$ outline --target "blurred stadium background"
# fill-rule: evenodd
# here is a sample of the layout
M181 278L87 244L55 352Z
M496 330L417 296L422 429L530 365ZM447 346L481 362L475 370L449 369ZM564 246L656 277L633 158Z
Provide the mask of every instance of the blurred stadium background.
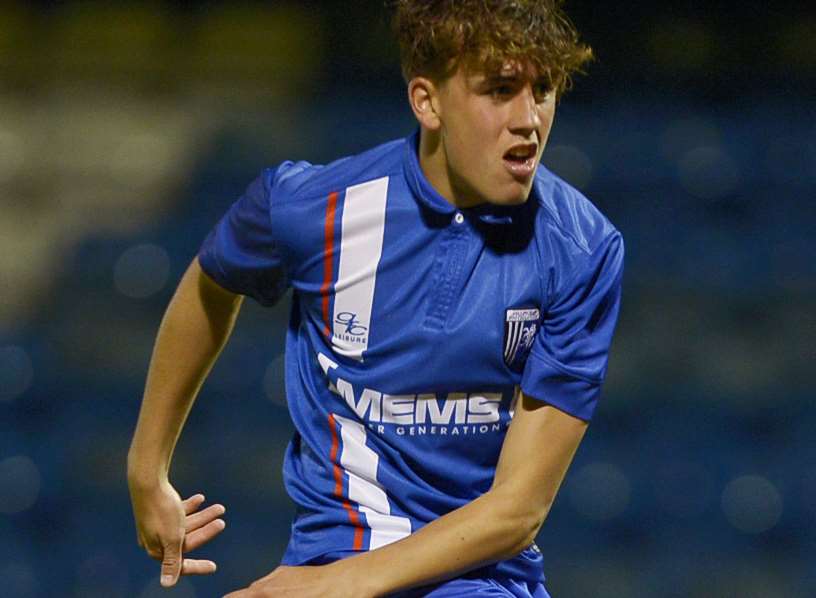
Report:
M207 231L262 166L292 157L322 162L413 130L382 3L372 2L0 2L0 595L14 597L210 597L243 586L274 568L284 548L292 508L280 484L280 461L290 430L282 387L281 353L287 305L266 310L247 302L233 338L202 392L177 451L172 479L184 495L199 491L228 506L228 530L204 552L221 567L213 578L185 580L171 593L158 589L158 568L136 546L125 480L125 459L156 327L172 290ZM625 233L628 255L624 305L603 404L539 539L554 597L723 597L802 598L816 596L816 426L812 380L816 354L816 12L789 2L598 3L573 0L567 8L599 58L561 106L544 162L591 197Z

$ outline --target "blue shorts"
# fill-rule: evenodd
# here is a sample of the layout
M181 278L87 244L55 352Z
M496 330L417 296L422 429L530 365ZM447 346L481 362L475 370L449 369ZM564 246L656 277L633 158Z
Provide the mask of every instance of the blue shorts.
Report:
M389 595L393 598L462 598L466 597L523 598L551 598L542 583L532 583L507 579L489 578L458 578L446 582L396 593Z

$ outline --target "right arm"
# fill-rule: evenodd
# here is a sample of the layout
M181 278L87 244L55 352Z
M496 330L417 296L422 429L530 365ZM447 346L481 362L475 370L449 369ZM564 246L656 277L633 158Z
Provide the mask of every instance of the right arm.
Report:
M181 553L201 545L223 530L224 522L216 518L224 512L222 505L214 505L198 513L194 512L204 499L197 495L183 502L169 481L169 468L176 443L197 394L231 332L243 301L243 296L232 293L215 283L201 268L196 257L187 269L165 313L155 342L140 413L128 456L128 480L136 523L139 543L153 557L162 560L162 585L173 585L181 573L211 573L215 567L213 562L187 559L182 562Z

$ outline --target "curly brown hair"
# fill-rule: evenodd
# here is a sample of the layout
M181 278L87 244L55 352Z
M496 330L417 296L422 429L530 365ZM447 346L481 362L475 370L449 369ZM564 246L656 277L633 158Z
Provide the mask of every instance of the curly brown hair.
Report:
M577 31L562 10L563 0L393 0L393 27L400 46L403 76L407 82L417 76L424 76L441 81L452 75L461 63L467 68L477 67L489 72L498 71L507 60L529 60L540 72L549 76L552 86L560 94L571 86L572 77L592 58L592 50L579 41Z

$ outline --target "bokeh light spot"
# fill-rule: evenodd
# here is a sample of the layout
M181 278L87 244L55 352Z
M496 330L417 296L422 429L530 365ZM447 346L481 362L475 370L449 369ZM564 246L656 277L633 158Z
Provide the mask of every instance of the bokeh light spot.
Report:
M164 287L169 277L170 261L168 254L163 248L152 244L140 244L127 249L118 259L114 268L114 283L117 290L124 295L131 298L140 299L152 296Z
M588 519L596 521L603 521L612 519L622 514L629 504L631 491L630 483L625 474L615 465L604 463L593 463L583 467L573 476L568 485L568 496L573 507L581 514Z
M721 133L715 125L707 121L696 118L684 118L671 123L664 132L661 139L661 146L663 154L669 161L676 161L689 151L699 147L717 147L721 141Z
M41 486L41 478L39 470L32 460L24 456L13 456L0 461L0 513L7 514L14 514L24 511L29 508L36 502Z
M728 483L723 492L721 502L723 511L730 524L741 532L752 534L757 534L768 530L775 526L781 516L783 507L781 495L773 484L763 477L756 475L746 475L735 479Z
M732 158L716 147L698 147L684 154L678 163L678 171L680 182L684 189L692 195L701 199L715 199L734 193L740 181L740 175L738 167Z
M0 347L0 401L9 401L18 397L30 387L33 379L33 367L29 356L22 348L15 346Z

